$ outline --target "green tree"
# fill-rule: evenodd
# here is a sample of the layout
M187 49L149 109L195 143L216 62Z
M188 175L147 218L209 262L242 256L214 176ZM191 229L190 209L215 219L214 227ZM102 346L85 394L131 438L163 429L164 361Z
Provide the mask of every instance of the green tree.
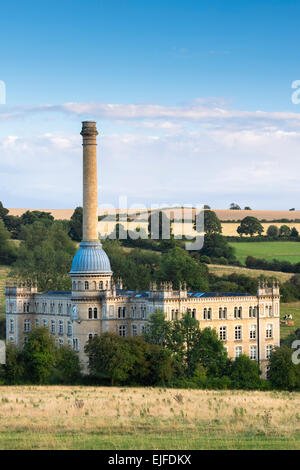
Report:
M244 210L252 210L251 207L247 206L246 207L245 205Z
M229 209L232 210L241 210L241 208L238 204L234 203L231 203Z
M50 227L46 227L42 222L35 222L34 224L24 226L22 230L22 236L23 240L20 245L18 252L18 257L13 266L13 274L18 277L38 280L38 285L41 290L67 290L71 288L71 281L68 275L74 255L76 251L76 247L60 224L53 223Z
M195 340L194 351L193 350L195 364L198 360L207 371L207 376L221 377L227 372L228 368L229 361L227 356L227 352L223 344L219 339L216 330L207 327L197 332L197 336Z
M211 210L204 210L204 230L206 234L213 234L218 233L219 235L222 231L222 225L215 212ZM194 230L196 230L196 221L194 221L193 228L194 226Z
M3 206L2 202L0 200L0 219L4 219L6 217L9 212L9 210Z
M31 225L36 222L41 222L48 226L52 224L54 221L54 217L48 212L33 210L35 211L30 211L28 210L21 215L20 220L21 225Z
M66 384L71 384L78 383L81 377L81 370L79 358L78 353L69 346L61 346L55 349L55 361L54 370L51 377L51 382L57 384L57 383Z
M235 261L234 248L230 246L226 238L220 234L214 233L216 234L205 235L203 247L200 251L200 255L202 256L204 255L209 257L210 259L215 258L219 258L223 257L227 259L229 263Z
M237 232L242 236L243 234L253 236L257 232L260 236L264 229L262 225L257 218L251 216L247 216L242 220L240 225L237 229Z
M171 380L175 372L174 360L173 359L170 351L158 345L150 344L150 349L148 359L150 366L150 373L149 377L150 381L149 385L164 385L168 384Z
M25 377L30 383L43 384L49 383L50 377L54 370L55 362L55 350L54 339L46 328L42 327L34 329L26 335L26 340L22 354L25 367L24 369Z
M286 390L294 390L300 388L300 372L299 365L293 364L292 359L292 355L294 351L287 346L283 345L283 346L275 348L273 350L270 357L269 364L268 378L273 386L276 388Z
M101 380L109 380L112 384L125 382L127 381L134 366L134 358L130 351L129 343L123 338L111 333L106 333L89 340L84 350L89 360L89 370L91 374Z
M68 233L72 240L80 242L82 239L83 212L83 208L79 206L74 211L71 217L69 224L69 231Z
M270 238L271 237L277 238L279 235L279 228L275 225L270 225L267 230L267 234Z
M157 281L161 282L166 281L172 281L174 288L178 289L180 284L186 282L189 287L193 290L201 290L203 291L208 290L209 286L208 279L208 271L206 265L199 263L194 259L183 249L179 247L175 247L162 255L159 269L155 273Z
M282 225L279 230L279 236L282 237L289 237L291 233L291 231L290 227L286 225Z
M6 228L4 224L3 220L0 219L0 264L4 264L7 265L11 264L16 260L17 254L17 249L16 247L10 239L10 234Z
M24 379L24 367L25 367L22 355L22 351L13 344L9 342L6 347L6 363L0 367L0 379L2 378L5 384L11 385L15 385L23 383Z
M169 340L171 326L171 322L165 319L165 315L162 309L158 309L150 315L146 330L143 335L145 341L152 344L156 344L165 347Z
M298 238L299 236L299 234L296 228L294 226L291 230L290 237L294 238Z
M231 373L230 375L233 387L239 389L256 389L260 388L261 383L260 376L260 370L256 361L251 360L248 356L242 354L238 357L232 362Z

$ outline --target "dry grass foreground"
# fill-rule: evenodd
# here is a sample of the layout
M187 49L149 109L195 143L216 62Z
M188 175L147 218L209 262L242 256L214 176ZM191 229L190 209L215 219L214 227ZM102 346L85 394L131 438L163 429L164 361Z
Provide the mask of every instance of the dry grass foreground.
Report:
M112 388L84 386L71 387L65 386L13 386L9 387L1 386L0 391L0 449L7 449L169 449L300 449L300 394L284 392L262 392L181 390L158 388Z

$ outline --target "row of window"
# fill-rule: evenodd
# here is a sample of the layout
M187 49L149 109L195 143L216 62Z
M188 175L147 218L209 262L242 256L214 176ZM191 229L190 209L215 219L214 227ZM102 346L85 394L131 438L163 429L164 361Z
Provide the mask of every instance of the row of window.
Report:
M233 317L236 319L243 319L243 307L234 307L233 312ZM207 308L203 308L202 317L203 320L212 320L212 308ZM258 306L249 306L247 314L248 314L248 318L256 318L257 316ZM218 310L218 319L227 319L228 311L227 307L220 307ZM179 310L171 310L171 316L172 320L178 319L179 314ZM271 317L273 313L272 306L267 306L265 309L266 316ZM197 316L196 308L192 309L187 309L193 318L196 318Z
M50 332L53 334L58 334L62 335L65 334L65 324L64 320L58 320L58 324L56 320L52 319L50 323ZM43 319L41 325L39 319L35 319L35 327L38 328L39 326L48 327L48 319ZM25 321L24 319L24 332L29 332L31 329L31 321L30 319L26 319ZM72 325L71 321L67 321L67 328L66 332L68 336L72 336ZM15 328L14 323L14 319L10 319L9 326L9 334L13 334Z
M107 290L109 286L109 282L107 281L104 282L100 280L98 284L96 281L73 281L72 286L72 290L74 291L79 290L77 291L85 290L102 290L106 289Z
M258 359L257 354L257 345L251 345L249 349L249 355L250 359L254 360ZM266 347L265 351L266 353L265 355L266 359L269 359L273 348L273 345L271 344L267 344ZM243 355L243 346L241 345L237 346L235 346L235 358L239 357L242 353Z
M234 340L242 340L242 326L240 325L236 325L234 329ZM225 341L227 341L227 326L221 326L219 329L219 336L220 340ZM272 324L268 324L266 325L265 334L265 338L268 339L273 338L273 326ZM249 329L249 339L253 340L257 338L257 332L256 325L251 325Z
M146 319L146 306L141 306L140 311L139 309L138 311L136 306L131 306L130 311L130 318L133 319L137 319L141 318L142 319ZM127 311L126 307L118 307L118 318L121 319L127 318Z
M119 328L119 335L123 337L126 337L128 334L128 330L127 325L120 325ZM137 336L138 334L138 326L133 324L132 326L131 324L131 335L133 336ZM142 324L140 332L141 334L145 333L146 329L146 326Z

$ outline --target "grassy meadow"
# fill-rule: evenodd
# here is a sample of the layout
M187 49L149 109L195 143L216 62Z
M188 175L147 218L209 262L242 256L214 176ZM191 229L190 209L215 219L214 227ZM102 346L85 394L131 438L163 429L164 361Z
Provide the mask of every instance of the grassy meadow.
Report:
M276 392L211 391L203 390L180 390L157 388L144 388L41 386L0 387L0 449L155 449L189 449L300 449L300 393Z
M241 263L245 264L246 256L252 256L258 258L263 258L269 261L276 259L282 261L288 261L292 263L296 263L300 262L300 243L296 242L282 241L276 241L272 242L231 242L230 245L235 248L235 254L237 258Z

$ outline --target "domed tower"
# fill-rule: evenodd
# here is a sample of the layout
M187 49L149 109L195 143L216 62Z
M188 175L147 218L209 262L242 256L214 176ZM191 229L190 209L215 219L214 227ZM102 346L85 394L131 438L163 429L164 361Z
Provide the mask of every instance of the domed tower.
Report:
M96 138L98 134L95 122L86 121L82 123L82 129L81 134L83 138L83 239L78 250L73 259L71 270L69 274L72 280L72 299L83 302L102 297L101 294L105 295L111 290L112 274L109 258L103 249L101 243L98 238L98 209L97 186L97 167Z

